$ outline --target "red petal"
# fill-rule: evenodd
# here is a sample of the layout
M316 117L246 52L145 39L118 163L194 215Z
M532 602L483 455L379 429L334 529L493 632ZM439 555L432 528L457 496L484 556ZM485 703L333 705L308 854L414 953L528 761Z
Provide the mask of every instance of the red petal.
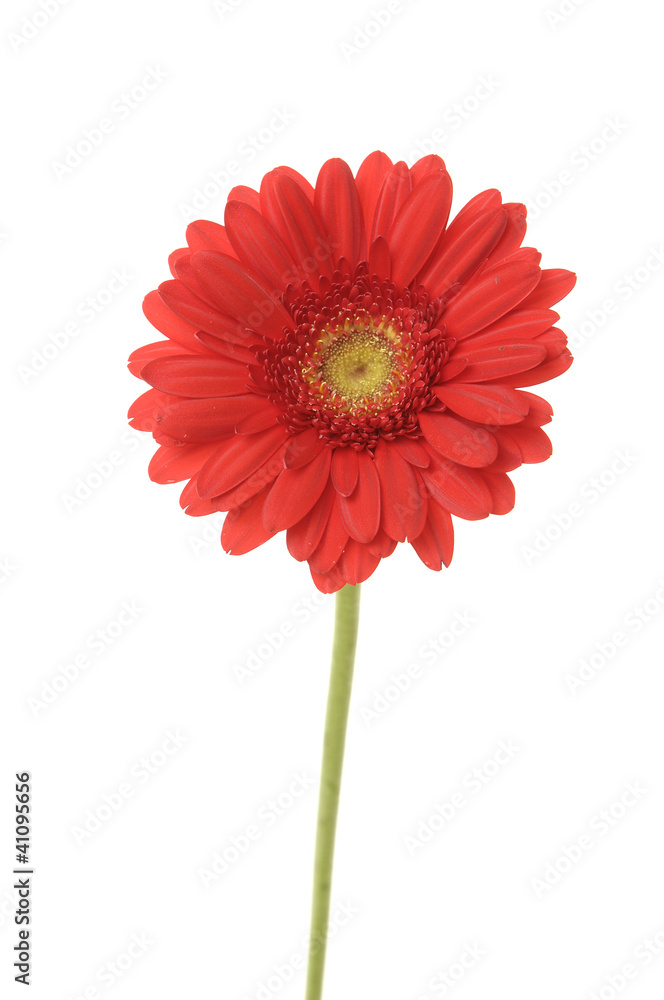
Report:
M450 211L452 196L452 183L447 173L440 172L427 177L416 186L401 207L391 228L388 239L392 264L392 279L398 287L405 287L410 283L427 260L445 227Z
M350 536L360 542L367 542L374 538L380 525L380 484L375 462L366 450L358 453L358 484L350 497L340 497L340 511L343 523Z
M173 343L168 340L162 340L144 346L132 352L128 360L128 367L131 374L140 377L140 372L148 362L158 359L180 355L182 351L181 345L177 343Z
M293 168L289 166L280 166L271 171L276 177L287 178L298 186L308 201L313 205L314 197L314 189L310 182L301 174Z
M180 354L172 357L157 359L146 363L141 372L141 377L155 388L167 393L200 398L227 395L241 395L247 391L248 374L245 366L224 359Z
M319 573L328 573L336 564L349 540L348 533L341 517L340 510L340 500L335 490L335 499L330 511L326 525L320 541L309 559L310 569Z
M503 208L507 214L507 223L501 237L489 255L485 264L484 269L492 266L515 252L522 244L527 229L526 216L526 206L519 203L504 203Z
M401 457L398 450L393 447L393 443L381 440L375 451L375 461L380 480L381 494L381 524L385 533L396 542L403 542L408 537L415 537L422 531L426 517L427 503L425 492L420 478L411 465Z
M334 263L326 233L320 218L300 186L287 176L272 171L264 177L261 186L261 211L286 244L300 269L300 273L315 283L320 275L332 277L334 270Z
M205 251L228 254L235 257L235 253L228 236L223 226L207 220L198 220L189 224L186 231L187 242L192 251Z
M287 546L290 553L296 560L303 561L309 559L320 542L327 527L333 508L336 504L336 491L329 481L321 496L312 509L299 521L287 530Z
M375 151L365 158L356 175L356 184L361 204L368 239L371 233L377 200L385 177L393 165L389 157L380 151Z
M502 343L509 340L528 340L536 337L547 330L559 317L556 312L546 309L525 309L519 308L509 312L494 323L468 338L464 347L470 349L487 346L493 343ZM461 336L459 340L465 339Z
M247 553L271 538L276 533L265 530L262 519L264 506L268 495L267 487L244 506L230 511L225 518L221 534L221 544L225 551L234 555L238 555Z
M262 465L258 467L240 484L224 493L214 498L215 510L229 510L244 505L267 486L272 485L283 470L283 456L287 446L288 438L286 437L281 445Z
M514 485L506 474L502 473L495 473L483 472L483 478L485 483L490 491L493 503L491 513L498 515L506 514L513 509L515 501L515 494Z
M215 497L227 492L246 480L258 468L263 467L268 460L281 446L288 435L287 430L279 424L270 431L249 435L237 435L222 443L201 469L197 479L197 491L201 498Z
M535 286L539 280L539 255L534 251L529 255L510 259L480 274L453 299L443 314L447 334L458 339L482 329L495 321L516 306Z
M500 384L518 388L540 384L550 380L565 372L571 365L573 361L572 355L566 350L557 357L521 374L508 375L500 379Z
M285 468L296 469L308 464L318 453L323 446L320 441L316 430L312 428L303 432L292 438L285 453L284 460Z
M186 399L173 402L173 396L165 397L168 401L157 417L158 427L161 433L184 443L202 443L216 439L223 439L232 431L240 420L249 414L265 408L266 404L264 398L251 394L229 397L216 397L201 399Z
M429 452L423 444L411 437L399 436L390 444L411 464L421 468L425 468L429 465L431 457Z
M419 278L432 298L442 295L451 289L453 285L465 283L486 259L489 253L499 239L506 224L506 213L501 208L482 214L476 218L457 217L446 230L429 262Z
M347 164L342 159L336 158L324 162L317 179L314 200L314 206L319 214L328 235L334 259L338 261L342 256L353 269L360 259L364 257L366 242L366 235L360 200L353 176Z
M210 444L190 446L186 445L174 446L161 446L153 456L148 467L148 473L151 480L161 484L170 484L194 477L219 445L215 442Z
M488 211L492 211L501 208L502 204L502 199L500 193L497 189L488 189L475 196L459 211L452 224L455 224L459 219L466 223Z
M376 204L373 220L370 226L370 242L381 236L389 237L393 222L411 190L411 180L407 165L402 160L390 168L383 180Z
M323 491L328 479L332 449L325 447L315 459L306 466L298 469L286 469L281 472L271 489L264 512L264 524L268 530L275 531L286 529L295 524L311 510Z
M494 424L512 424L520 422L528 411L528 402L515 390L502 386L474 384L447 384L434 387L435 394L450 409L461 416L479 423Z
M548 459L552 453L552 444L545 432L541 428L513 427L503 432L503 436L515 443L521 454L523 462L527 464L539 463Z
M359 472L359 465L358 452L351 448L346 447L334 449L331 466L331 478L336 490L340 495L348 497L352 494L357 484Z
M365 581L374 572L380 561L380 556L373 554L367 546L356 542L350 538L338 563L338 570L345 582L355 586Z
M421 474L433 498L451 513L468 520L478 520L488 516L491 511L493 501L490 493L479 471L463 467L450 461L435 461L429 469L423 470Z
M540 281L536 287L522 303L524 308L549 308L567 295L572 289L576 283L576 274L565 269L546 269L542 271Z
M391 258L388 243L384 237L378 237L372 242L369 253L369 270L371 275L375 275L381 278L390 278L391 274Z
M507 340L504 344L469 350L458 349L463 351L463 358L467 361L467 365L455 379L455 384L483 381L489 379L500 378L519 372L528 371L542 362L546 355L546 348L532 342L521 343Z
M184 488L180 496L180 505L189 516L205 516L218 511L219 509L213 501L200 499L195 488L195 480L191 480Z
M229 256L198 252L192 255L193 266L200 281L224 313L236 319L240 328L247 327L267 337L274 338L282 337L284 326L292 327L292 319L283 306L260 284L248 274L242 263Z
M553 410L550 404L541 397L532 393L516 390L519 394L529 406L529 411L527 416L523 422L523 426L539 426L550 422L553 414Z
M441 507L437 501L429 500L427 518L423 531L414 539L409 541L422 561L426 566L439 572L443 565L449 566L453 555L454 539L452 519L448 511Z
M422 432L429 443L445 457L462 465L476 468L488 465L494 460L497 454L497 444L493 435L483 428L470 426L464 422L446 413L433 413L425 411L420 414L419 422Z
M418 159L410 169L411 181L413 187L422 181L425 177L442 172L446 172L446 167L442 158L436 154L428 154Z
M143 311L146 317L152 325L172 341L197 352L202 354L203 348L195 336L198 328L198 324L192 324L173 311L165 302L158 291L154 289L143 299Z
M151 388L139 396L131 405L128 412L129 423L136 429L142 431L153 431L159 411L167 400L173 402L171 397L155 389Z
M176 279L161 283L158 289L158 294L168 308L191 324L198 331L202 330L238 344L246 344L248 339L246 331L236 320L222 314L190 291L182 281ZM200 342L193 336L191 343L185 345L200 349Z
M252 207L239 201L228 201L225 211L225 220L228 234L238 258L251 268L266 286L276 291L281 291L296 279L298 273L294 260L278 235L261 214Z
M238 185L231 189L228 195L227 201L238 201L248 205L258 211L260 211L260 196L258 192L252 188L242 185Z

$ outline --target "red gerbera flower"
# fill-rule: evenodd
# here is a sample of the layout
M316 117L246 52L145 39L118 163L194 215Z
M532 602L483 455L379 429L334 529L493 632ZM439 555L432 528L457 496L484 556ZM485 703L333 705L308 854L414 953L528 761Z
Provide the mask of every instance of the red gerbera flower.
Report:
M333 158L322 166L314 188L292 168L278 167L264 177L259 193L243 185L230 191L223 226L202 220L187 228L188 246L170 255L172 278L146 297L143 311L166 339L139 349L130 357L130 370L152 386L129 410L133 427L151 431L160 446L149 466L150 477L159 484L188 480L180 501L191 516L228 511L220 539L227 552L243 554L285 529L290 554L308 562L316 586L325 593L364 581L399 542L409 541L425 564L436 571L451 562L453 544L452 514L472 521L512 510L515 492L507 473L524 463L541 462L551 454L551 443L541 427L552 418L548 402L521 388L542 383L564 372L572 362L564 333L553 325L560 317L549 308L572 289L576 277L566 270L540 270L540 253L521 246L526 227L524 205L503 202L497 189L478 194L447 226L453 187L442 159L431 154L410 168L376 151L366 158L354 178L346 162Z

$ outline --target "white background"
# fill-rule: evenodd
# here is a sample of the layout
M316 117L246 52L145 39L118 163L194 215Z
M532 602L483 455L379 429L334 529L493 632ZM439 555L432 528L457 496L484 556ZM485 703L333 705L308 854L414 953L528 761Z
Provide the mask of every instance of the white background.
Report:
M661 211L660 40L646 0L478 3L402 0L368 44L358 32L373 17L370 3L238 0L233 4L72 0L64 5L12 0L2 7L3 170L0 260L3 285L1 608L5 625L1 736L4 745L0 849L0 978L3 994L24 995L13 981L13 774L33 772L33 998L198 997L235 1000L304 996L303 940L307 932L319 761L333 614L332 598L317 604L307 567L288 556L283 535L241 559L222 553L217 523L186 517L177 504L179 489L149 483L150 437L126 432L125 410L142 388L124 369L129 352L156 337L139 309L143 295L168 276L166 255L184 242L185 207L198 194L201 216L219 220L232 183L255 185L275 164L292 164L313 180L326 157L343 156L354 168L375 147L411 162L417 147L442 154L455 182L455 211L481 189L498 186L506 200L529 202L528 243L543 251L543 266L577 270L578 287L559 307L577 359L569 373L539 390L555 405L552 460L516 471L517 505L511 515L457 525L452 568L434 575L403 545L363 587L363 610L340 815L333 899L351 913L329 946L325 998L421 1000L443 996L445 969L459 999L577 1000L659 997L664 983L661 619L661 304L664 226ZM206 889L199 872L254 824L258 839ZM100 144L66 171L56 165L105 117L112 123ZM441 656L430 646L461 614L474 619ZM251 137L270 127L276 109L292 121L251 156ZM520 749L499 768L490 763L502 739ZM465 803L441 829L440 811L457 792ZM416 849L406 843L435 816L430 841ZM572 689L569 680L594 653L590 679ZM465 777L477 766L491 779L475 794ZM228 184L210 181L234 159L241 173ZM562 853L585 835L591 843L573 864ZM112 271L125 272L126 286L107 302ZM62 671L84 653L89 664L68 682ZM470 945L483 952L472 967L454 966ZM176 729L186 741L172 754L160 749ZM128 98L151 70L152 92ZM295 798L288 789L298 773L309 787ZM612 657L609 639L618 630L626 639ZM116 625L123 601L137 609ZM619 805L630 781L642 790ZM98 628L113 641L93 649ZM609 980L627 963L635 976ZM100 311L89 322L88 296Z

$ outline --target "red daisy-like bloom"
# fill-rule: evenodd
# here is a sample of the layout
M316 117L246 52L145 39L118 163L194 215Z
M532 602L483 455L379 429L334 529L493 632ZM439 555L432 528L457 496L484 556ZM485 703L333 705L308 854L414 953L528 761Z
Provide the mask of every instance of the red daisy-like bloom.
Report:
M541 427L553 414L547 401L521 388L545 382L564 372L572 362L564 333L553 325L560 317L550 308L572 289L576 276L567 270L540 270L540 253L521 246L526 227L524 205L502 202L500 192L490 189L471 199L448 226L453 186L441 157L428 155L409 168L376 151L365 159L355 177L344 160L330 159L322 166L314 188L292 168L278 167L264 177L259 192L242 185L230 191L223 226L202 220L187 228L187 246L169 257L173 278L145 297L144 314L167 339L140 348L130 357L130 370L151 386L129 411L133 427L151 432L160 447L149 464L149 476L159 484L187 480L180 502L191 516L227 511L220 542L228 553L246 553L284 529L290 554L308 563L315 585L325 593L364 581L399 542L408 541L428 568L450 564L453 546L452 515L473 520L510 511L515 493L507 473L524 463L543 462L551 453L551 443Z

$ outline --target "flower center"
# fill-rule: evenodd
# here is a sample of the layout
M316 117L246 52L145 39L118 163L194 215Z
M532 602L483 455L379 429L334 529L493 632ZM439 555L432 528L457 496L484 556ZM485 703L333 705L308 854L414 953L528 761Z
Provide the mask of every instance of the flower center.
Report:
M380 321L376 326L370 316L362 318L356 316L345 320L342 326L328 326L322 330L311 356L303 366L303 374L314 393L327 399L329 405L357 411L388 405L395 398L399 381L404 369L405 351L401 348L399 334L388 324Z
M337 272L332 281L321 280L318 291L305 284L289 287L281 299L293 317L294 327L256 353L258 364L251 369L252 382L281 412L281 419L294 434L312 427L330 447L374 448L379 439L418 433L418 413L437 401L432 389L450 350L436 322L440 309L439 301L430 302L423 290L398 289L389 281L370 275L366 262L362 262L351 272Z

